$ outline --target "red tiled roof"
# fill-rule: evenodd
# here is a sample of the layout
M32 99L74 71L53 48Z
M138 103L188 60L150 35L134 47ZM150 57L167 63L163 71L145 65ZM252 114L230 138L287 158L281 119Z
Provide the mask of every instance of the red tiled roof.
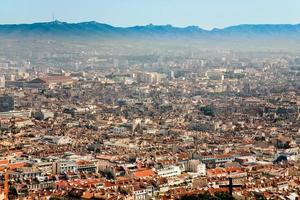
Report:
M153 170L152 169L148 169L146 170L136 171L134 174L134 176L141 178L146 177L154 176L155 174Z
M81 198L86 199L90 199L94 197L94 193L86 191L87 192L84 192L82 196L81 197Z
M0 165L6 165L10 162L6 159L4 160L0 160Z
M47 83L59 83L68 82L72 81L72 78L67 76L49 76L40 78L42 80L46 82Z

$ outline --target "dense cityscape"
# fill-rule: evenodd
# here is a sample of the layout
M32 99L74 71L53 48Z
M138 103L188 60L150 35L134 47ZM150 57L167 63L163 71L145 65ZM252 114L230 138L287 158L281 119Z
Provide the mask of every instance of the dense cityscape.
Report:
M1 198L8 194L10 199L124 199L128 200L165 199L180 199L200 195L211 195L217 199L295 199L299 197L300 185L300 150L299 108L300 104L300 57L291 53L279 52L236 52L227 50L205 51L192 51L184 50L168 51L164 56L159 50L146 54L127 53L105 48L106 52L111 51L111 55L105 55L96 51L82 50L78 53L61 53L25 52L30 55L17 57L2 50L0 61L1 76L0 81L0 144ZM227 195L226 198L217 198L218 195Z

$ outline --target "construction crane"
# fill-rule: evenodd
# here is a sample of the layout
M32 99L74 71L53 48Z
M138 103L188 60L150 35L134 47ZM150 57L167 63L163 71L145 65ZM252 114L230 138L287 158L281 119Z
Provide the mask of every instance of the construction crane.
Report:
M4 200L9 200L8 196L9 192L9 170L7 169L5 169L4 180L5 178L4 183Z
M4 173L4 187L3 192L4 196L4 200L9 200L8 195L9 197L9 173L11 172L11 168L12 168L8 161L7 160L7 164L4 164L0 165L1 168L2 166Z
M2 194L4 194L4 200L8 200L9 192L9 175L16 169L20 167L24 167L25 165L26 164L22 162L10 163L9 159L5 159L0 161L0 171L2 171L4 175L4 189Z

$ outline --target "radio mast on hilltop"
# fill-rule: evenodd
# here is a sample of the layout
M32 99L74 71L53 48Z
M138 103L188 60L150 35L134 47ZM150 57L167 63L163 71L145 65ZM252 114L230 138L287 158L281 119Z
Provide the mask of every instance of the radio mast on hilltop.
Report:
M56 21L54 13L52 13L52 21L55 22Z

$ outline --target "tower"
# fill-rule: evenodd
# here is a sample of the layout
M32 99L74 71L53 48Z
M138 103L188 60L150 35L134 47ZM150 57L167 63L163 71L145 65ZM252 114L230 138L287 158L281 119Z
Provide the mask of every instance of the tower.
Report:
M5 88L5 76L0 76L0 88Z

